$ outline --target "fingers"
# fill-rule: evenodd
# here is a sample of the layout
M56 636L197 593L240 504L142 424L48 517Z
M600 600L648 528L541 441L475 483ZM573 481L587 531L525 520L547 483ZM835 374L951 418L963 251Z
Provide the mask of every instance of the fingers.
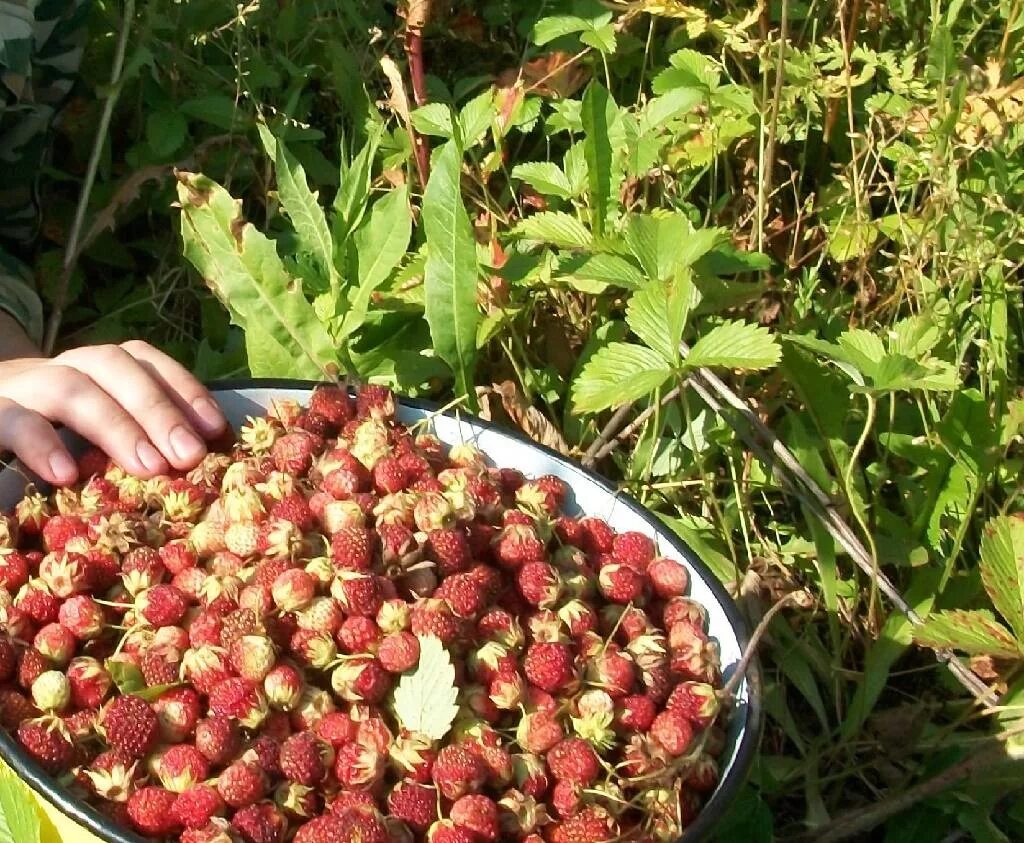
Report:
M10 400L0 398L0 450L11 450L32 471L46 482L57 485L65 485L75 481L77 475L76 465L49 422L40 415Z
M82 347L65 353L54 359L54 364L70 366L84 374L122 408L133 421L143 430L148 443L139 443L136 449L138 457L151 469L156 467L156 459L144 450L155 445L160 457L176 469L186 469L195 465L206 452L205 444L160 377L155 377L149 364L141 362L119 345Z
M9 399L54 421L60 421L102 449L126 470L143 477L149 477L168 471L167 461L148 440L146 433L127 411L89 377L76 368L52 362L38 368L21 373L4 382L4 396Z
M205 387L186 369L176 361L145 342L134 340L121 344L122 348L138 361L148 364L151 372L162 384L165 390L185 413L196 430L211 439L222 433L227 425L225 417Z

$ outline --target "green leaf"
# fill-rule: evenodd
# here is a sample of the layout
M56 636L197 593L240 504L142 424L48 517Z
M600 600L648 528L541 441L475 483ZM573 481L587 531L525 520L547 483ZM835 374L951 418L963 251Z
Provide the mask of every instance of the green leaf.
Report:
M188 131L187 122L181 111L174 109L161 109L151 113L146 122L146 141L153 153L160 158L165 158L177 151L184 141Z
M183 101L178 107L179 111L185 115L210 124L227 131L238 130L248 119L247 115L241 114L238 106L233 98L222 94L214 94Z
M512 177L527 182L539 193L546 196L553 196L564 199L572 198L573 192L569 180L558 165L552 162L529 162L516 165L511 172Z
M838 339L838 346L846 351L847 359L854 363L863 372L869 375L887 353L881 339L875 334L868 330L856 328L844 332Z
M410 240L412 224L408 203L408 188L403 186L390 192L372 207L369 218L354 234L354 250L356 258L358 285L351 297L351 303L343 319L340 336L348 337L364 323L371 294L386 280L405 254Z
M610 11L587 18L575 15L558 15L545 17L538 20L534 26L532 36L534 44L542 46L564 36L576 33L587 33L592 36L608 26L612 19ZM598 45L585 41L591 46L601 49ZM599 41L606 39L607 35L598 37ZM612 38L613 48L614 50L614 38Z
M833 259L840 262L846 262L865 255L873 246L879 236L878 228L872 222L858 221L847 218L829 231L828 252Z
M334 264L332 236L316 193L310 190L304 169L287 149L284 143L278 140L273 150L267 150L274 155L277 186L282 208L292 223L300 249L314 259L328 288L336 291L340 285L340 279Z
M589 28L581 33L580 39L583 44L593 47L603 54L610 54L614 53L617 47L617 41L614 27L610 24L606 24L598 27Z
M120 694L135 694L146 686L145 680L139 668L134 665L124 661L113 659L107 659L104 664Z
M690 88L675 88L660 96L655 97L645 104L641 117L641 130L645 131L660 128L669 121L693 110L703 102L704 97L700 91Z
M932 614L914 630L914 639L920 644L938 649L950 648L971 655L989 655L1008 658L1020 657L1020 648L1011 633L986 610L948 610Z
M645 275L630 261L615 255L604 253L563 256L559 258L559 273L585 281L595 281L606 285L639 290L647 281Z
M634 401L648 394L663 384L673 373L656 352L639 345L615 342L598 350L588 362L573 385L573 405L577 412L596 412Z
M365 144L349 166L342 172L340 185L333 204L336 214L334 228L334 240L339 249L360 223L366 207L372 175L373 162L384 132L384 124L377 124L370 133Z
M41 836L41 827L40 818L36 808L36 799L25 783L5 764L0 763L0 843L38 843Z
M680 213L657 214L636 214L629 217L623 235L627 245L650 278L663 280L667 278L675 263L675 253L692 227L687 219Z
M460 708L456 703L458 695L455 671L450 655L436 636L417 636L420 647L419 662L414 672L402 676L394 693L394 710L404 730L424 735L432 740L439 741L448 733Z
M616 116L616 106L608 91L599 82L591 82L582 99L582 122L585 133L584 150L588 171L592 224L595 235L600 238L604 233L611 191L613 149L610 138L612 124Z
M520 222L514 230L514 234L524 239L546 243L564 248L589 248L592 244L592 235L580 221L567 213L546 211L529 216Z
M247 331L244 335L246 360L250 375L254 377L303 378L308 377L309 373L306 359L302 357L296 358L271 336L263 331ZM324 294L325 298L330 298L330 294Z
M983 583L995 607L1016 633L1018 639L1024 641L1024 520L1010 516L1000 516L989 521L984 530L980 548L980 568Z
M684 271L670 282L652 281L632 296L627 309L626 321L632 331L647 345L658 353L668 366L678 367L680 355L679 347L688 314L694 299L695 291L689 273Z
M777 365L781 355L780 347L768 330L762 327L739 321L730 321L714 328L694 344L684 363L688 368L705 367L720 367L744 369L762 369Z
M451 110L448 105L441 103L429 103L412 111L410 116L414 128L421 134L440 137L448 139L452 137L454 131Z
M290 354L305 377L320 378L326 371L331 377L337 372L337 356L331 339L304 296L299 283L288 276L272 242L242 219L240 205L223 188L201 174L179 173L178 194L181 210L181 227L185 255L232 315L233 321L247 331L266 333Z
M482 140L495 119L494 94L492 88L488 88L465 104L459 112L458 121L464 146L470 149Z
M468 395L471 405L474 400L472 377L476 350L475 336L479 313L476 300L478 267L475 241L469 217L462 202L460 184L462 153L455 141L450 141L439 150L433 163L431 175L425 191L422 212L428 250L425 274L425 312L436 354L451 367L455 375L457 395Z

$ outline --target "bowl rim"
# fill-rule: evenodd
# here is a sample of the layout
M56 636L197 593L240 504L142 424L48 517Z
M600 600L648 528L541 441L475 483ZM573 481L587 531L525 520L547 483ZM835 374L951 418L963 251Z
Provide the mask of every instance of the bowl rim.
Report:
M718 601L736 637L741 651L749 646L749 630L734 600L711 570L688 544L629 494L619 489L608 479L549 447L533 440L520 431L502 426L457 409L445 409L433 402L401 395L396 391L395 396L400 405L432 414L440 414L462 420L494 433L506 436L540 451L569 471L585 475L645 521L694 568ZM763 682L759 659L755 653L748 664L745 677L747 692L744 722L732 766L692 824L686 828L676 843L696 843L713 830L747 779L758 749L763 722L762 692ZM147 839L117 825L89 803L75 796L32 759L9 732L0 728L0 757L33 790L72 821L108 843L144 843ZM283 378L231 378L206 383L212 393L253 389L297 389L311 390L323 382Z

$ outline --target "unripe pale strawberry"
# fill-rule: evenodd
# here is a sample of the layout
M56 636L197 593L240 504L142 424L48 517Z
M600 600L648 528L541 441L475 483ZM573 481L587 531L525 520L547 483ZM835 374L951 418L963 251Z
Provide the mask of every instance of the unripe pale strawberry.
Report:
M277 659L276 649L270 639L264 635L244 635L235 640L232 644L229 651L229 661L234 669L242 678L255 682L262 682L276 663Z
M76 645L75 636L64 626L58 623L51 623L42 627L36 634L32 643L36 650L53 665L64 666L69 662L75 651Z
M49 670L39 675L32 684L31 693L34 704L42 711L55 712L62 712L71 703L71 687L67 676L59 671Z
M297 668L289 664L278 664L269 671L263 681L264 689L269 705L277 710L290 711L297 705L301 697L305 684L301 674Z
M313 578L305 571L300 569L291 569L283 572L276 577L271 589L274 602L277 607L283 611L292 612L307 606L316 594L316 584Z

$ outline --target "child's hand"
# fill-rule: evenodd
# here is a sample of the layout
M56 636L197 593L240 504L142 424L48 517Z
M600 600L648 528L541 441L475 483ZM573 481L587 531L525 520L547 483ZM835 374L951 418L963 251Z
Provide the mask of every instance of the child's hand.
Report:
M75 348L52 359L22 358L0 362L0 450L11 450L42 479L55 484L69 484L77 478L77 467L50 424L59 421L97 445L129 472L145 477L167 472L169 468L186 469L198 463L207 451L203 439L217 436L227 422L205 388L181 365L143 341L130 341L122 344Z

